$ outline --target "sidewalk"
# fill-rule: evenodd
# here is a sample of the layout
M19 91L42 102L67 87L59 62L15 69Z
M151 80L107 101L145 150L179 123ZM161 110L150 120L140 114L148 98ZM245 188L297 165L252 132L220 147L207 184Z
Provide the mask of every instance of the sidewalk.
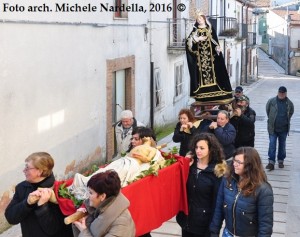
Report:
M293 101L295 108L295 112L292 118L290 135L287 139L287 156L284 169L278 169L276 166L274 171L266 171L269 181L273 187L274 197L274 214L273 237L298 237L300 232L300 191L299 187L300 179L300 159L298 159L300 152L300 147L298 143L300 140L300 101L298 93L300 90L300 78L286 75L284 69L271 59L263 51L259 50L259 58L258 62L259 70L259 80L249 85L243 85L244 90L244 94L248 95L250 99L250 106L255 110L257 115L256 120L256 133L255 148L259 151L264 167L268 162L268 145L267 118L265 110L265 106L268 99L277 95L278 88L282 85L286 86L288 91L288 97ZM172 219L165 223L159 228L150 232L153 237L181 236L181 230L173 217ZM178 144L172 142L172 134L159 142L169 142L168 148Z

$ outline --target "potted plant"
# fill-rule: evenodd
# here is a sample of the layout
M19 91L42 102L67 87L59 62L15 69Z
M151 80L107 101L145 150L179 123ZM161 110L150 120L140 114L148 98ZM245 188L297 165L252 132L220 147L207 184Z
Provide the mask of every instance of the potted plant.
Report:
M231 29L227 29L222 31L220 34L220 36L226 36L233 37L237 35L238 31L238 29L232 28Z

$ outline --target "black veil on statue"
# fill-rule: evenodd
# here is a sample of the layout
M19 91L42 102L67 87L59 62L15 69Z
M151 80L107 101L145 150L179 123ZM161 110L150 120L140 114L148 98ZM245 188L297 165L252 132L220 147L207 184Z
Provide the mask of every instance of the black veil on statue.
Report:
M204 28L200 28L198 22L194 23L193 29L186 41L186 52L189 72L190 74L190 96L194 97L196 101L203 102L208 102L224 104L230 103L233 97L232 93L232 89L222 53L218 53L216 49L219 45L218 39L214 29L206 19L205 15L206 27ZM194 36L207 36L206 40L196 42Z

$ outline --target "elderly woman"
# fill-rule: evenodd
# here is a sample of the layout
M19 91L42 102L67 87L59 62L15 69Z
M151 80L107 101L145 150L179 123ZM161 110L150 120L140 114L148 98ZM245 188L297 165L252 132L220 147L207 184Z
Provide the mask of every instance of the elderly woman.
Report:
M85 202L86 209L81 209L78 211L87 211L88 215L79 220L74 222L73 229L74 237L82 237L86 236L93 237L111 236L128 237L135 237L135 225L128 209L130 202L120 191L121 187L121 182L117 173L112 170L108 170L102 173L99 173L91 177L87 184L89 191L89 198Z
M73 236L71 228L64 224L64 217L61 212L59 206L49 201L52 191L51 187L53 186L55 179L52 170L54 166L54 160L47 152L38 152L32 154L25 159L25 167L23 171L25 175L26 179L17 185L13 198L5 211L5 217L10 224L21 224L22 236L25 237L31 237L35 236L42 237L63 237L61 236L69 237Z
M235 150L235 145L234 147L236 135L236 131L233 125L229 123L230 117L228 112L224 110L220 110L217 115L217 120L215 123L214 121L210 123L210 124L205 130L210 132L213 133L221 144L223 148L225 154L225 158L226 160L232 157L233 154Z

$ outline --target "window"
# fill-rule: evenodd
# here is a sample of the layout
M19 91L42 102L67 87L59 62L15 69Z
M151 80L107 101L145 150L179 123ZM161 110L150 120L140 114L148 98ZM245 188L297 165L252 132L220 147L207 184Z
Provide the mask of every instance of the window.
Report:
M128 0L115 0L115 10L116 8L115 14L115 18L128 18L128 12L123 9L127 7L125 6L128 6Z
M181 95L182 95L183 91L183 62L182 62L175 64L175 97L177 97Z
M161 107L162 105L162 93L163 91L161 86L161 82L160 69L158 68L156 69L154 69L154 84L155 82L154 89L154 94L155 92L154 98L155 102L154 104L155 108Z

